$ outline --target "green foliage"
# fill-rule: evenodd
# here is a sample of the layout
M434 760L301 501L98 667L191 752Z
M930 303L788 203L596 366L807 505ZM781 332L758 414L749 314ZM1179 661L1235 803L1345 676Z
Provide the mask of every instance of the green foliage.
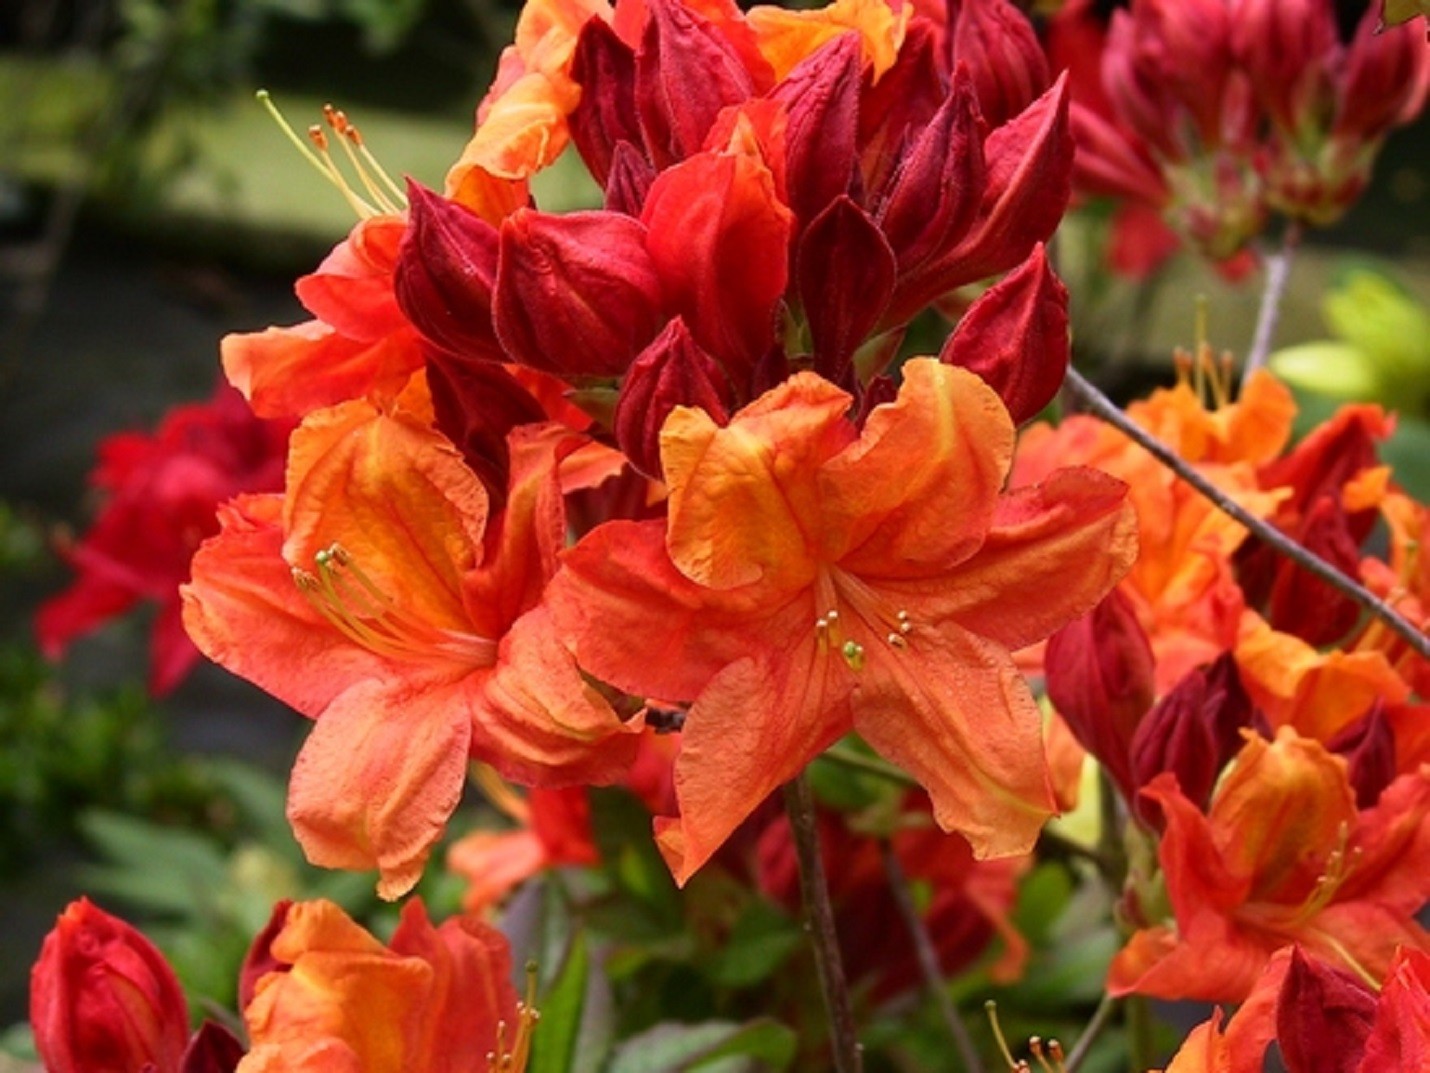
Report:
M54 679L50 667L29 647L0 647L0 869L13 870L32 860L39 850L74 836L77 816L96 806L204 826L210 791L193 763L175 758L164 743L160 717L136 684L102 696L69 697Z
M1274 371L1292 385L1340 400L1378 402L1412 416L1430 417L1430 306L1416 299L1390 277L1368 266L1352 266L1322 300L1322 315L1334 339L1304 343L1279 350L1269 360Z
M762 1018L742 1025L718 1021L687 1025L662 1024L627 1040L614 1052L605 1073L693 1073L698 1070L707 1073L756 1073L763 1070L783 1070L789 1068L797 1048L797 1040L790 1028Z

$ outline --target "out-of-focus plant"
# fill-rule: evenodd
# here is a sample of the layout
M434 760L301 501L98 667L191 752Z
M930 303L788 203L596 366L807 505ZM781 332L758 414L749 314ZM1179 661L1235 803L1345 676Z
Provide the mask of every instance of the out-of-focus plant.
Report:
M1366 266L1352 267L1321 300L1322 317L1334 338L1301 343L1275 351L1270 361L1275 372L1292 385L1342 401L1378 402L1409 415L1430 419L1430 307L1384 273Z

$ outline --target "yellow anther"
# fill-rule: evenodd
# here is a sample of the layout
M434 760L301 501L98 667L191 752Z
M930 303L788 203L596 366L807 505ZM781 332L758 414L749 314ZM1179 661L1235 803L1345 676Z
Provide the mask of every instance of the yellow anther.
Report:
M890 632L886 639L888 644L892 647L902 649L907 647L907 642L902 633L896 632Z

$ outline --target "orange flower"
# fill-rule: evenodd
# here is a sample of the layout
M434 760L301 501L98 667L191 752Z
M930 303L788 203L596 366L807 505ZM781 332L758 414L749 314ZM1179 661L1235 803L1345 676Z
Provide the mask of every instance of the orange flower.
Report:
M453 918L434 929L419 899L404 905L400 924L386 947L327 900L293 904L267 952L279 967L258 980L255 995L244 1012L252 1048L238 1067L240 1073L408 1073L468 1073L489 1068L489 1054L511 1054L513 1071L524 1069L533 1013L520 1005L510 982L510 951L502 933L472 918Z
M590 806L584 786L552 790L533 788L523 800L500 780L478 778L493 803L520 825L517 829L505 831L478 830L468 833L450 847L447 856L447 868L467 881L462 910L476 915L495 906L517 885L550 867L599 864L600 857L590 827Z
M668 521L603 524L567 554L547 602L583 667L629 693L692 701L674 774L680 818L657 821L658 840L679 882L685 882L764 798L837 738L855 729L880 753L911 771L930 791L939 825L965 833L979 858L1026 852L1052 808L1035 703L1007 651L1036 641L1098 601L1135 556L1132 516L1121 483L1090 470L1062 470L1040 486L1000 496L1013 445L1013 425L995 393L974 375L925 358L909 361L897 400L874 409L861 433L846 417L851 397L814 374L799 373L742 410L722 429L703 411L678 407L663 426L660 453L670 489Z
M1133 603L1157 660L1155 681L1159 694L1167 691L1187 673L1235 645L1245 603L1231 567L1231 557L1247 536L1244 528L1224 514L1163 465L1116 430L1091 417L1074 416L1055 428L1035 425L1023 432L1013 485L1039 480L1054 467L1072 462L1095 466L1127 482L1139 520L1141 554L1120 589ZM1218 487L1254 513L1268 515L1281 494L1260 491L1254 469L1278 453L1289 435L1294 406L1287 390L1267 373L1250 377L1238 402L1210 410L1187 379L1127 408L1130 417L1201 469Z
M1274 952L1294 942L1365 979L1382 979L1397 945L1430 950L1430 937L1413 919L1430 894L1430 768L1399 777L1385 789L1374 807L1358 811L1344 760L1284 727L1272 742L1251 737L1218 788L1206 816L1187 800L1168 773L1153 780L1142 792L1162 807L1168 824L1158 852L1174 919L1142 928L1112 962L1109 991L1232 1002L1244 999Z
M228 334L221 343L224 373L261 417L301 417L318 408L369 396L387 400L396 395L425 361L417 333L399 309L392 285L399 247L407 226L404 216L380 215L362 219L312 274L302 277L296 285L297 296L316 319L291 327L270 327L261 332Z
M609 781L622 773L638 737L582 679L537 603L565 534L556 462L583 441L557 426L529 426L511 435L512 477L506 510L489 521L487 493L455 448L411 409L381 410L359 400L311 415L293 436L286 496L244 497L223 510L223 531L199 550L185 594L185 625L204 653L318 720L294 767L288 814L310 860L329 867L380 868L379 893L391 899L410 889L459 797L469 754L492 764L510 778L539 783Z

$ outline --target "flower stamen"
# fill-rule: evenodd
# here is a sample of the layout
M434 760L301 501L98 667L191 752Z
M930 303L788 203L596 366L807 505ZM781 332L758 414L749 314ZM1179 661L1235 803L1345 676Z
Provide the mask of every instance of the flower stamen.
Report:
M339 140L352 168L369 198L361 196L338 167L332 156L328 134L320 125L314 124L307 129L307 145L279 111L267 90L259 90L255 96L307 162L326 180L336 188L359 218L366 219L381 215L395 215L405 210L407 204L405 195L369 150L357 127L349 121L345 113L329 104L323 107L325 123Z
M476 635L462 633L428 623L401 607L374 582L345 549L335 543L315 554L316 574L295 567L292 571L293 579L310 606L351 641L386 658L405 660L430 658L434 654L464 663L487 666L495 662L497 645L493 641Z

